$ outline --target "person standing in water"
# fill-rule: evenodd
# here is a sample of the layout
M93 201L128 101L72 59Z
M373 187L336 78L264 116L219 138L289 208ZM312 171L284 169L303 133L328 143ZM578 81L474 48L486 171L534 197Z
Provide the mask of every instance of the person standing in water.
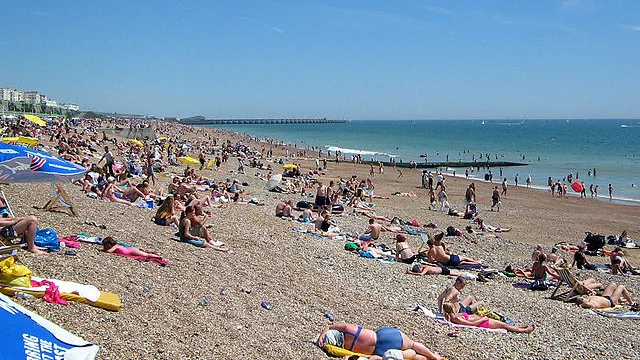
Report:
M608 189L609 195L609 199L612 200L612 193L614 189L612 185L613 184L609 184Z

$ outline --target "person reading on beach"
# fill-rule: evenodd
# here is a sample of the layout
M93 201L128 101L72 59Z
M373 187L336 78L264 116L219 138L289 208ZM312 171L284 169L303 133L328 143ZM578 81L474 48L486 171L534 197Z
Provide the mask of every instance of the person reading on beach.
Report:
M439 312L443 312L443 304L446 302L451 303L454 307L454 313L463 312L470 314L474 313L480 305L484 305L484 302L478 301L471 295L466 296L461 302L459 299L461 290L466 286L467 282L465 278L461 276L458 276L453 284L440 294L437 299Z
M206 227L195 225L200 221L196 217L194 207L187 207L183 213L179 225L179 231L180 241L185 242L198 247L212 248L215 250L228 253L229 249L214 245L213 245L211 237Z
M428 275L463 276L464 272L456 269L450 269L443 265L420 264L416 262L412 267L407 269L406 273L413 275Z
M102 241L103 251L109 253L113 253L128 256L128 255L137 256L141 256L149 258L153 258L162 259L162 257L156 254L145 252L135 247L126 247L119 244L111 237L105 237Z
M35 245L35 238L38 224L38 220L33 214L25 217L13 217L9 216L5 217L0 217L0 236L2 240L9 241L14 239L21 238L27 243L27 251L31 252L37 255L45 254L47 253Z
M427 359L444 360L442 356L430 350L423 344L412 340L408 336L397 329L392 327L380 328L374 331L352 324L343 323L326 326L321 332L316 343L321 348L328 344L340 347L353 352L363 354L372 359L381 359L385 352L392 349L401 350L403 359L408 359L423 360Z
M535 325L524 325L518 326L512 325L496 320L484 316L474 315L463 312L456 312L456 308L454 304L450 302L444 302L442 306L445 319L452 323L461 325L478 327L488 329L503 329L510 332L521 333L530 333L535 330Z
M440 233L433 238L428 240L427 243L430 248L427 254L429 261L433 262L437 262L450 267L454 267L462 265L476 265L481 266L481 263L473 259L466 257L450 253L447 251L445 245L440 241L444 237L444 233Z
M602 295L592 295L577 297L576 302L580 307L588 309L599 309L612 308L621 303L625 303L633 307L637 307L637 303L632 298L629 292L624 285L619 285L615 283L610 283L605 289Z
M369 219L369 225L367 229L364 234L360 235L358 238L359 240L364 241L372 242L378 239L382 231L387 231L385 226L378 223L373 219Z
M275 216L278 217L284 218L288 218L292 217L293 205L293 200L288 200L283 202L279 202L276 206L275 211Z

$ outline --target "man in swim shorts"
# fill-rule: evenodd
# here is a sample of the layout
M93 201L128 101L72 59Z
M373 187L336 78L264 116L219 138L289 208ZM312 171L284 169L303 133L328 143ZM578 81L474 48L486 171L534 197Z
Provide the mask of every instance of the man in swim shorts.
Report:
M481 265L481 263L473 259L467 257L463 257L455 254L451 254L446 248L442 240L444 236L444 233L438 233L434 238L427 241L429 248L427 255L429 260L433 262L437 262L445 265L451 267L455 267L461 265Z
M372 242L378 239L382 231L387 231L386 227L378 223L373 218L369 219L369 225L365 233L359 236L359 240Z
M471 295L466 296L462 301L459 300L460 292L467 284L466 280L462 276L458 276L455 281L454 284L449 287L442 293L438 297L438 311L442 313L442 305L445 301L451 303L457 310L458 313L463 312L469 314L473 314L477 309L477 307L484 304L484 302L478 301Z
M580 297L576 299L577 304L583 308L592 309L614 308L618 303L626 303L629 305L633 306L637 303L631 298L629 291L622 285L618 285L614 283L610 283L601 296L593 295Z

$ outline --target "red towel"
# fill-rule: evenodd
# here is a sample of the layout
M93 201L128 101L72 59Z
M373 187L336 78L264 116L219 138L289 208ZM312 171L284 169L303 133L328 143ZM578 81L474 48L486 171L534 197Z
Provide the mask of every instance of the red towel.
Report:
M66 247L76 248L80 248L80 244L77 240L77 236L73 235L69 235L58 239L60 243L64 243Z
M58 286L54 283L48 280L37 281L31 280L31 287L47 286L43 300L53 304L57 304L68 305L67 301L61 297Z

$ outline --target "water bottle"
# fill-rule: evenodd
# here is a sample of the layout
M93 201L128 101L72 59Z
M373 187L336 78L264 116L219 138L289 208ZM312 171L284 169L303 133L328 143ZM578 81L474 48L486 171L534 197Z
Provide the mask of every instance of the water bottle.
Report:
M14 295L14 297L19 298L25 300L30 300L36 298L33 295L21 292L15 292Z
M334 321L334 317L333 315L329 313L325 313L324 316L326 318L330 321Z
M227 294L226 289L223 288L220 292L220 295L226 295Z
M262 303L261 301L261 306L267 310L271 310L271 306L268 301L263 301Z

